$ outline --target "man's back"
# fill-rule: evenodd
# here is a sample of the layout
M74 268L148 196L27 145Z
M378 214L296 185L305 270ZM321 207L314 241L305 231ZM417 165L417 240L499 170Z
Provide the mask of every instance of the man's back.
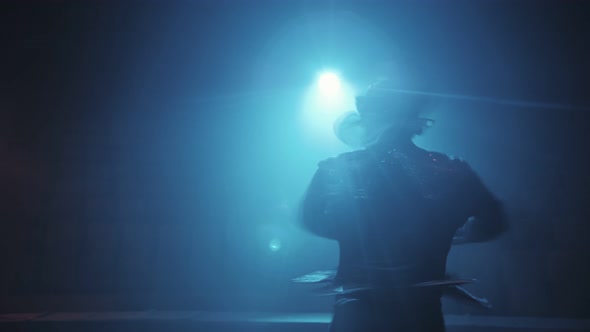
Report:
M374 146L367 149L344 154L321 162L306 196L303 207L303 219L309 229L319 235L338 240L340 245L340 260L338 280L345 284L366 284L380 288L401 287L420 282L444 279L446 258L456 232L471 216L475 216L481 206L487 206L494 213L501 214L499 203L485 188L466 163L441 154L428 152L412 145L401 149Z

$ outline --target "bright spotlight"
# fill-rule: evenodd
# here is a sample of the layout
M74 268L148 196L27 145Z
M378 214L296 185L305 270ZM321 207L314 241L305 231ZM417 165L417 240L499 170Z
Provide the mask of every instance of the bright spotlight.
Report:
M330 72L326 72L321 74L318 80L318 84L319 90L323 93L321 94L331 95L339 91L341 86L341 81L337 74Z
M309 88L303 100L301 117L303 133L316 146L318 142L322 142L339 149L345 147L335 136L333 130L333 124L343 113L355 109L355 97L356 93L354 87L347 81L345 76L340 76L338 71L324 70L314 76Z

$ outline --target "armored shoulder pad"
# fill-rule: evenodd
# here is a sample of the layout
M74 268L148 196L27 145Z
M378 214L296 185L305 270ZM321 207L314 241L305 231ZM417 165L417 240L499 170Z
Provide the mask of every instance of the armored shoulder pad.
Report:
M451 158L450 161L450 165L453 170L455 174L469 177L473 175L475 175L475 173L472 168L468 162L460 158Z
M341 167L345 165L352 165L360 163L367 160L368 156L368 152L364 150L355 151L351 152L343 153L335 157L328 158L319 162L318 165L319 168L324 168L331 169Z

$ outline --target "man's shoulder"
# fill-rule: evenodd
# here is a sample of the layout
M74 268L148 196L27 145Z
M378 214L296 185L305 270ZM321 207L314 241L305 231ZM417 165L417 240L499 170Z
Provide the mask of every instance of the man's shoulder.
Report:
M441 152L437 151L432 151L424 150L429 156L438 161L447 162L456 164L461 165L468 165L467 161L466 161L462 158L454 155Z
M344 166L346 165L357 164L361 163L365 161L370 157L370 153L366 150L357 150L355 151L342 153L336 156L330 157L319 162L318 165L321 168L332 168Z
M448 161L454 168L455 169L459 171L472 172L472 169L470 164L465 160L460 157L452 156L448 156Z
M467 174L474 173L470 165L467 161L460 157L439 152L433 151L427 151L429 157L433 162L435 164L448 168L451 172L459 174Z

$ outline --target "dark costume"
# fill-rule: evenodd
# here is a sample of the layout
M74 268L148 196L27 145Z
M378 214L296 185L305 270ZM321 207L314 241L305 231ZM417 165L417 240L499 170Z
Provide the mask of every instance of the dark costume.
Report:
M426 151L412 144L411 136L388 133L381 136L379 140L364 149L344 154L320 162L303 201L301 215L304 226L315 234L338 241L340 249L339 267L331 285L339 289L331 331L445 331L440 299L446 286L440 286L438 282L447 279L446 270L447 255L453 242L472 242L489 240L504 231L505 225L501 204L486 188L467 164L461 160L451 159L443 154Z

